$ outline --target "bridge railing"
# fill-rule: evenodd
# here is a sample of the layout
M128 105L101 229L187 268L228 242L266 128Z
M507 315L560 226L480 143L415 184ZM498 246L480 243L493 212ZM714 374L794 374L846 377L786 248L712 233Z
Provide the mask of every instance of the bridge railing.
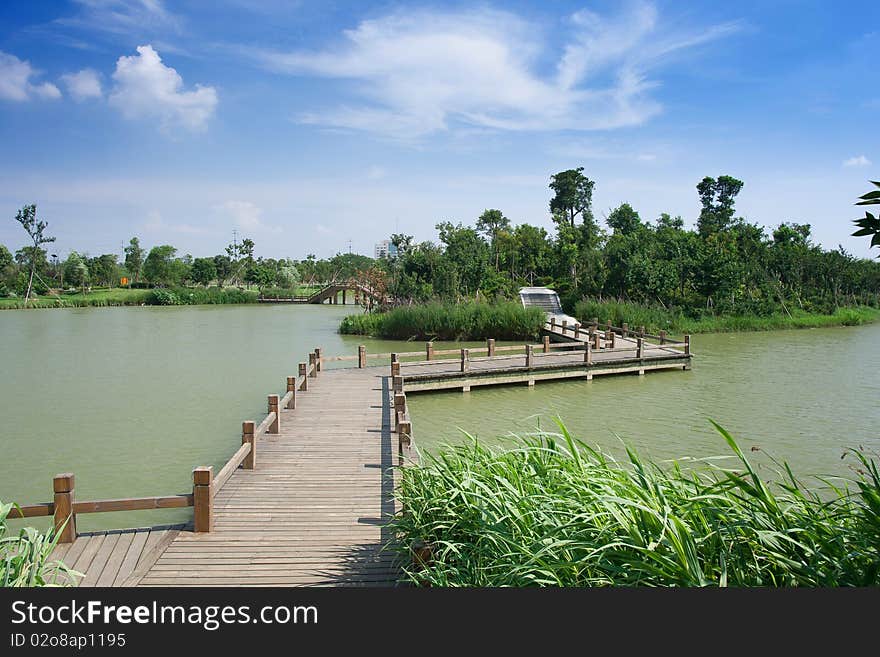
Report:
M75 498L75 474L67 472L56 475L53 479L53 501L26 505L16 505L10 510L9 519L53 516L53 525L59 543L71 543L77 538L77 518L79 514L193 507L193 529L197 532L209 532L213 530L214 514L214 498L238 468L255 469L257 460L257 438L265 434L276 434L280 432L281 408L295 409L298 391L308 391L310 379L317 377L322 368L322 349L316 348L308 357L308 362L298 363L299 376L287 376L287 389L285 395L270 394L267 399L267 416L257 425L251 420L242 422L241 446L214 476L213 466L198 466L192 470L193 492L172 495L119 498L78 502Z

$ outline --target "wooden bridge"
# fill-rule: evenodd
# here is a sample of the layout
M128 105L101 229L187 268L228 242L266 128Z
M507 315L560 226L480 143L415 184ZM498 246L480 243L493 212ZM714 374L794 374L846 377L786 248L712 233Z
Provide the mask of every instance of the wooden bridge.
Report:
M359 304L362 299L370 299L377 303L381 304L389 301L368 286L355 280L348 281L336 281L320 284L315 292L308 295L284 297L272 296L259 296L258 301L262 303L282 303L315 304L329 303L335 305L341 303L346 305L348 292L352 292L355 304Z
M436 350L430 341L421 352L370 354L360 345L357 355L325 357L318 348L299 367L298 375L287 377L285 395L268 395L268 414L258 425L252 421L242 422L242 446L216 474L209 466L193 469L193 491L177 495L77 502L73 473L55 476L53 502L21 506L17 513L24 517L53 516L60 542L53 556L83 575L75 582L81 586L393 586L400 580L400 564L388 523L398 510L393 492L400 468L418 461L406 395L430 390L516 383L532 385L545 380L581 378L664 369L690 369L691 358L689 337L680 342L595 322L574 327L546 326L542 344L498 345L491 339L481 348ZM76 515L97 512L170 508L193 506L193 521L182 525L76 534ZM357 367L328 368L329 363L348 361ZM391 362L388 366L369 366L369 360Z

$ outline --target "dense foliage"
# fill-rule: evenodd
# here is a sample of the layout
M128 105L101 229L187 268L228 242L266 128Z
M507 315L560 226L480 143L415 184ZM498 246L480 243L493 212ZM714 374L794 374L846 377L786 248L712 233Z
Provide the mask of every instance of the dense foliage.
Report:
M718 427L735 456L735 467L689 470L646 463L630 450L628 462L621 463L606 454L574 441L562 425L560 433L535 435L506 450L488 448L474 441L428 457L421 467L404 468L397 495L404 507L393 523L408 563L407 574L415 583L444 586L880 586L880 475L876 464L859 453L849 454L859 478L817 491L804 485L783 463L778 482L767 485L731 437Z
M362 314L345 317L339 331L345 334L360 334L392 339L480 340L489 338L506 339L536 339L545 320L543 311L536 308L524 308L520 303L508 302L493 304L482 303L446 304L435 302L419 305L398 307L386 313Z
M570 312L579 299L617 300L660 308L691 319L722 315L770 317L775 314L832 313L842 306L863 305L877 306L880 289L880 263L853 257L841 248L827 251L812 242L810 225L784 221L770 232L735 215L735 198L745 185L731 176L706 177L696 186L702 207L695 230L686 230L683 218L664 214L648 223L627 202L610 211L605 218L608 229L602 229L593 217L591 202L593 184L577 169L554 175L550 186L555 193L550 203L556 227L555 236L527 223L515 226L498 210L486 210L472 227L445 221L437 225L441 244L426 242L416 245L408 235L392 236L399 255L385 262L390 293L404 300L453 299L481 296L511 297L520 286L535 284L556 288Z

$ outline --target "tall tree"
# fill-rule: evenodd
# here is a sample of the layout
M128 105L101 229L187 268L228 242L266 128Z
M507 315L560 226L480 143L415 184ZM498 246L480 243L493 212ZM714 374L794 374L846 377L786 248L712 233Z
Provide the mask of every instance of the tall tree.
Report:
M476 228L478 232L482 233L488 237L492 246L495 260L495 268L497 272L499 268L499 260L498 237L499 233L510 229L510 221L500 210L494 209L487 209L476 219Z
M152 248L144 262L143 271L144 276L147 281L155 285L164 286L171 285L177 282L174 261L177 249L169 245L160 245Z
M142 272L145 257L144 250L141 246L137 237L133 237L130 241L129 246L125 247L124 251L125 255L125 259L124 263L127 270L132 276L135 282L138 282Z
M554 217L554 221L568 223L571 227L575 227L575 219L578 214L582 215L585 222L592 221L592 194L595 183L583 175L583 167L563 171L551 176L550 188L555 193L550 202L550 209Z
M193 261L191 275L193 281L206 287L217 277L217 270L214 259L210 258L197 258Z
M30 260L30 270L29 277L25 299L25 304L28 302L33 285L33 280L37 264L36 254L42 244L50 243L55 241L55 237L45 236L44 231L49 226L47 222L37 220L36 211L36 205L32 204L22 208L16 215L15 220L20 223L29 236L33 243L33 256Z
M215 275L217 280L218 286L222 289L225 281L229 279L233 271L233 267L231 259L225 255L221 254L214 256L213 261L215 268Z
M721 175L717 180L707 176L696 186L702 207L698 222L698 230L701 236L706 237L728 229L732 223L735 209L735 199L745 183L728 175Z

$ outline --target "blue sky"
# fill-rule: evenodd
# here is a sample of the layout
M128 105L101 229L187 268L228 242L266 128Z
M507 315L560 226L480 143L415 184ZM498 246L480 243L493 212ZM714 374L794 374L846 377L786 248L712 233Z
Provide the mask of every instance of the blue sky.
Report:
M433 240L438 220L471 222L486 208L500 208L511 220L548 226L549 175L579 165L595 181L594 208L597 217L628 201L648 220L666 211L692 224L699 212L695 185L705 175L731 174L746 182L738 202L739 215L766 226L792 221L811 223L818 242L868 257L867 240L848 237L858 212L851 203L880 176L879 4L875 2L522 2L490 3L286 2L279 0L73 0L70 2L0 2L0 216L0 243L19 248L24 234L12 219L19 206L34 202L58 239L54 251L120 252L122 242L137 234L145 246L170 243L197 257L219 253L235 231L256 241L258 256L328 256L349 250L372 254L373 243L398 231Z

